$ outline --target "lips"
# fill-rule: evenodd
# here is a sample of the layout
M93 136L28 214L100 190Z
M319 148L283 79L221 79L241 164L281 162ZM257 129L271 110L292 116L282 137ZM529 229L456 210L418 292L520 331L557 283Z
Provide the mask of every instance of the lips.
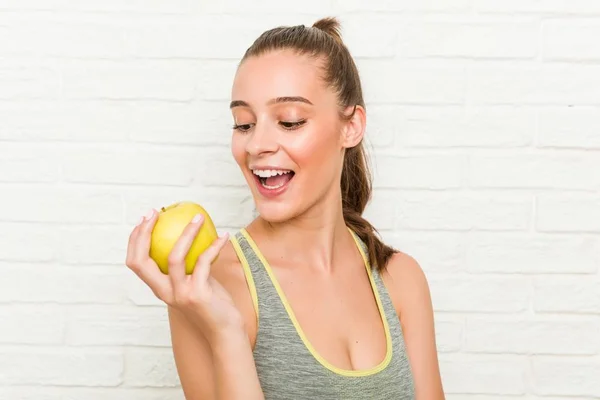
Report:
M263 196L272 198L281 194L288 188L295 175L294 171L279 169L278 170L272 169L254 169L253 174L258 190Z

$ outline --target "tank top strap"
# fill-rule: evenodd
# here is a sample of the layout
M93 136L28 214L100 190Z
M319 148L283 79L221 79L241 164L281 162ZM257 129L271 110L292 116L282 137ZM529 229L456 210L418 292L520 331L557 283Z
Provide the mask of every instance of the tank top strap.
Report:
M237 255L241 263L251 295L259 326L261 321L265 319L264 311L271 308L279 303L279 297L266 268L267 263L262 254L244 228L242 228L229 238Z
M396 309L392 301L386 286L377 267L372 266L368 259L368 249L366 243L353 231L349 229L355 239L364 258L368 273L376 291L375 296L378 303L380 303L386 320L393 338L394 338L394 347L398 346L398 337L403 341L403 334L400 322L397 315Z

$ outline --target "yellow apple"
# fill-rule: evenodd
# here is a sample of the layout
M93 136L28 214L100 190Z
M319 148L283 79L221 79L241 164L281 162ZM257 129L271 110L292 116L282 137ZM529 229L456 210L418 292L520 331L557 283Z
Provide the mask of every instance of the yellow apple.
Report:
M204 219L197 235L192 243L185 260L186 266L186 274L191 274L193 271L198 258L217 238L217 232L211 217L203 207L193 202L185 201L172 204L159 210L159 214L151 235L150 256L157 264L159 268L164 274L168 274L168 257L175 244L180 237L184 229L191 221L195 215L202 214Z

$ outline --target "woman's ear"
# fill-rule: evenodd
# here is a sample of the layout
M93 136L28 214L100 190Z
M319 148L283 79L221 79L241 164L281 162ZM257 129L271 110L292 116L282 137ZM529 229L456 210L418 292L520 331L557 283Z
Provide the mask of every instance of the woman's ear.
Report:
M350 119L344 122L344 128L342 131L342 146L345 148L351 148L357 146L363 138L366 126L366 112L363 106L357 105L348 107L345 111L346 115L351 115Z

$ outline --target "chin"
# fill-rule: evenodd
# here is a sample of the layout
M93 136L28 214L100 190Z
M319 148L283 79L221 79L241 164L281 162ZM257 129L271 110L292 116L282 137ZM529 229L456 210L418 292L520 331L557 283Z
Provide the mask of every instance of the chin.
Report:
M275 202L263 201L260 200L256 202L256 209L261 218L266 221L270 223L281 223L289 220L295 217L296 215L292 206L286 202L274 203Z

